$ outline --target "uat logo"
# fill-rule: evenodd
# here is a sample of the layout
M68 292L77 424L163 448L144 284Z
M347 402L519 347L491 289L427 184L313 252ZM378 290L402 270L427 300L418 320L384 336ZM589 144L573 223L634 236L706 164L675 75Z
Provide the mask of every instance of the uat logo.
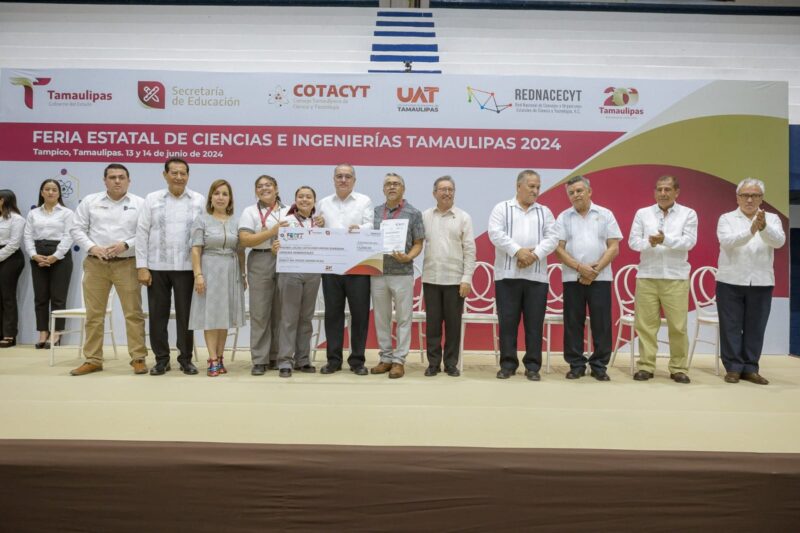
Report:
M603 106L616 107L635 106L638 102L639 96L637 89L633 88L609 87L605 89L604 93L609 95L605 100Z
M439 87L426 87L398 87L396 92L398 100L403 103L410 104L434 104L436 96L439 91Z
M32 79L23 77L15 77L10 79L10 83L13 85L22 86L24 89L24 104L29 109L33 109L34 103L34 91L32 87L48 85L52 78L36 78Z
M164 86L161 82L155 81L138 81L138 97L140 101L145 107L155 109L165 109L166 99L166 91Z

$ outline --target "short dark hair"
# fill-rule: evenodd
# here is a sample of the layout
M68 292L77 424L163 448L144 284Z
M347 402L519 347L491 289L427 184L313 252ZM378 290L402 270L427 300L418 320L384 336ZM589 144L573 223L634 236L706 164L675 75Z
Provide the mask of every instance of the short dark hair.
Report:
M130 178L130 174L128 170L124 165L116 163L110 163L104 170L104 178L107 177L108 170L117 169L123 170L126 174L127 177Z
M37 206L42 206L44 203L44 199L42 193L44 186L50 183L55 184L58 188L59 192L58 203L63 206L66 206L63 202L62 196L63 192L61 185L57 180L52 178L48 178L43 181L40 186L39 190L39 194Z
M5 219L10 218L12 212L14 213L21 214L17 206L16 194L11 189L0 189L0 197L3 201L2 206L0 209L0 216Z
M677 178L671 175L662 175L664 176L659 177L656 182L656 186L660 183L667 180L671 180L672 184L675 189L680 189L680 186Z
M232 215L234 211L234 201L232 188L229 182L223 179L216 179L211 185L207 196L206 211L209 214L213 214L214 211L212 203L212 196L216 189L222 186L226 186L228 189L230 200L225 212L228 215Z
M580 175L571 178L567 180L566 185L567 188L572 185L579 182L583 182L586 186L586 187L590 189L591 187L589 179L584 176Z
M176 163L183 164L186 168L187 173L189 173L189 166L187 162L180 158L174 157L169 159L165 162L164 167L165 172L169 172L169 165L173 163Z

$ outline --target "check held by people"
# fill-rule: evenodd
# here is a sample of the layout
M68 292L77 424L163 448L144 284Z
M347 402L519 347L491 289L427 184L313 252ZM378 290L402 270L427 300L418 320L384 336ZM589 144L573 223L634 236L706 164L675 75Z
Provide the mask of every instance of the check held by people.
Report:
M283 273L359 274L381 275L383 270L383 238L381 230L365 230L353 231L342 228L315 228L287 227L281 229L278 236L280 241L280 252L277 256L276 272Z

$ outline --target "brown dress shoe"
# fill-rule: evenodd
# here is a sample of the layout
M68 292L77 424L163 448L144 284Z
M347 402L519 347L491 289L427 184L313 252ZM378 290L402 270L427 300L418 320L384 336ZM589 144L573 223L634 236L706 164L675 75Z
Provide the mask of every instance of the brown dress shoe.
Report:
M757 373L741 373L741 379L757 384L761 385L765 385L769 384L769 381L761 376Z
M724 381L728 383L738 383L740 380L740 373L736 372L727 372L725 376L724 377Z
M676 372L678 373L674 373L670 374L670 378L674 381L678 383L685 384L689 384L691 381L688 375L682 372Z
M371 374L381 374L389 372L392 368L393 365L391 363L387 363L381 362L376 366L369 370Z
M70 374L74 376L79 376L89 374L94 372L103 371L103 365L98 365L91 363L86 362L79 367L70 371Z
M130 364L133 368L135 374L148 374L148 369L144 359L135 359L130 362Z
M391 364L391 369L389 374L389 378L392 379L402 378L404 375L404 365L396 363Z

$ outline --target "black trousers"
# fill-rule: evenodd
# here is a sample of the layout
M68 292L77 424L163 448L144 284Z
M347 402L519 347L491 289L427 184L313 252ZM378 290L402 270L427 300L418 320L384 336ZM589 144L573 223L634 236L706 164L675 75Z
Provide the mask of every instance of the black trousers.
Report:
M162 363L166 364L170 359L170 352L168 332L172 295L174 291L174 306L176 317L176 345L179 352L178 361L182 363L191 362L193 349L193 331L188 329L190 311L194 280L193 271L159 271L151 270L152 282L148 289L149 321L150 347L154 352L157 364Z
M464 299L459 296L459 285L442 285L423 283L423 292L426 316L426 339L427 355L429 366L440 368L443 358L445 368L456 368L458 363L460 340L461 316L463 311ZM442 349L442 327L443 323L445 331L444 353Z
M517 337L520 320L522 318L524 329L526 350L522 362L527 370L539 371L542 363L542 333L547 300L548 284L524 279L503 279L495 282L495 292L499 322L500 352L500 366L504 369L515 371L519 365L517 353Z
M588 362L592 369L604 371L608 364L611 354L612 333L611 298L611 281L595 281L588 285L583 285L576 281L563 283L564 353L564 358L571 368L582 368ZM588 359L584 355L584 336L587 305L589 310L591 334L593 341L594 351Z
M370 292L371 281L369 275L345 275L323 274L322 279L323 294L325 305L325 330L327 342L327 358L328 364L337 367L341 367L343 362L343 347L345 323L345 300L350 309L352 338L350 340L351 352L348 358L348 363L351 368L363 367L365 363L365 349L369 324Z
M51 310L61 310L65 309L73 267L72 254L68 252L65 257L48 267L39 267L35 261L30 260L34 297L36 324L37 331L50 331L49 320ZM57 318L55 322L55 331L61 331L65 330L65 318Z
M0 338L5 337L16 337L18 333L18 319L17 290L18 280L24 267L24 257L20 249L0 263Z
M742 286L716 282L716 293L720 332L720 353L723 364L727 372L750 373L757 373L767 324L771 307L773 286Z

